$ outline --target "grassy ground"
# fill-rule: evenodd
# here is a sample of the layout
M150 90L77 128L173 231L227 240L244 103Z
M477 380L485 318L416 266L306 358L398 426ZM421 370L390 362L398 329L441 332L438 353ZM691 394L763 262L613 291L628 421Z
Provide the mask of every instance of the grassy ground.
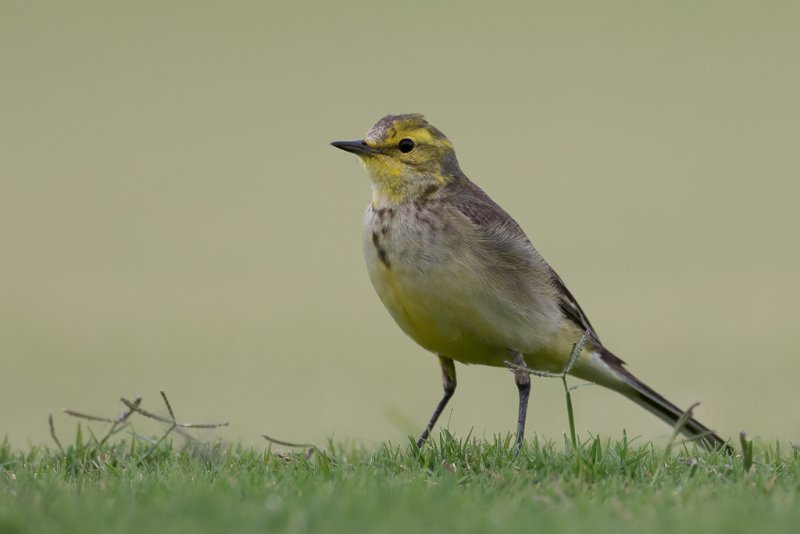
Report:
M568 441L563 444L543 443L533 438L515 458L510 437L491 442L454 438L444 432L419 454L413 445L384 444L372 450L330 442L323 451L283 453L218 445L179 446L168 439L155 446L141 439L101 443L99 438L84 439L79 434L74 443L59 450L33 449L26 452L13 451L9 445L0 447L0 533L45 532L405 532L570 531L645 532L795 532L800 521L800 454L790 447L756 446L749 470L741 453L734 457L681 445L665 451L646 444L589 439L574 449Z

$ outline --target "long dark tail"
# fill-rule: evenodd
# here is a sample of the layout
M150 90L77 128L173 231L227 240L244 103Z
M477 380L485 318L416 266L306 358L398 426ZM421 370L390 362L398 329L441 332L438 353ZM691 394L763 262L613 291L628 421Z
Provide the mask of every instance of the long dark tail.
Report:
M677 407L629 373L629 382L632 392L623 394L670 425L674 427L683 416L685 412ZM730 455L734 452L730 445L717 434L694 418L688 418L680 429L681 433L691 439L700 441L707 449L725 449Z
M618 391L672 426L676 426L683 416L685 412L673 404L637 378L625 368L623 361L604 348L595 349L595 355L607 368L614 375L615 383L608 383L604 384ZM698 441L710 450L723 449L730 454L734 452L730 445L712 430L693 418L688 418L680 429L681 433L690 439Z

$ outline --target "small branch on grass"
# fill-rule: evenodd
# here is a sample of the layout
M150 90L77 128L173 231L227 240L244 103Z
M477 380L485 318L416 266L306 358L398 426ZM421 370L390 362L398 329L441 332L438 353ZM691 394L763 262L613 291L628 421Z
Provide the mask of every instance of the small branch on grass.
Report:
M64 450L62 445L56 435L52 413L50 413L48 417L49 427L51 436L54 441L63 454Z
M119 400L130 409L144 416L170 425L166 432L154 443L143 456L142 459L146 458L155 451L160 444L167 438L170 433L176 429L189 439L195 439L189 434L181 430L191 428L210 429L228 426L229 422L196 424L190 423L181 423L177 421L169 401L164 391L162 389L160 393L170 415L169 419L145 410L139 407L137 403L131 402L124 398Z
M127 421L134 412L130 407L129 409L120 413L116 418L112 419L83 413L68 409L63 410L67 415L91 421L110 423L111 425L109 429L100 441L95 438L98 445L102 445L112 436L128 426ZM142 399L141 397L137 397L131 404L138 407Z
M160 393L169 414L169 418L155 414L140 407L143 398L138 397L131 401L124 398L119 399L128 408L113 419L84 413L69 409L63 411L68 415L89 421L107 423L111 425L109 429L101 440L94 439L98 445L102 445L113 435L128 427L130 417L135 413L162 423L170 425L166 432L158 439L145 438L134 432L134 438L139 438L151 443L150 447L141 459L147 458L174 430L189 439L195 439L186 429L210 429L228 426L229 422L217 423L182 423L177 420L173 409L164 391ZM64 450L56 436L51 415L49 420L52 437L62 451Z
M707 437L713 436L716 433L712 430L709 430L693 435L689 437L686 437L675 443L675 445L681 445L691 443L695 444L700 441Z
M673 427L673 431L669 441L663 452L662 459L652 477L652 484L656 484L666 463L671 451L672 447L676 444L676 440L684 426L693 418L693 411L701 403L695 402L686 409L681 415ZM707 433L702 433L677 443L693 442L704 437ZM714 434L710 430L707 434Z
M67 409L63 412L68 415L89 421L94 421L102 423L111 423L111 426L99 442L93 433L92 436L98 445L103 445L110 437L126 428L128 419L134 413L130 409L120 413L116 418L110 419L107 417L101 417L96 415L92 415ZM142 397L137 397L134 403L137 407L142 401Z
M683 428L693 417L693 409L700 405L700 402L695 402L687 408L673 426L673 430L665 452L669 453L677 438ZM688 441L693 441L703 437L702 435L692 436Z
M63 409L64 413L71 416L91 421L110 423L114 423L113 419L97 416L86 414L72 410L68 409Z
M676 422L673 428L673 432L667 447L667 453L673 445L683 445L689 443L695 444L699 442L704 448L709 449L714 440L705 440L705 438L714 438L716 441L715 431L710 429L699 433L694 434L679 441L675 441L678 435L686 424L693 418L693 409L700 405L700 402L695 402L686 410ZM726 442L721 449L732 455L734 451Z
M273 438L265 434L262 434L262 437L266 439L270 444L275 444L277 445L295 448L303 448L307 449L305 455L306 459L310 459L313 456L314 452L318 453L320 455L325 456L321 449L317 446L313 444L309 443L294 443L281 440Z
M100 442L101 445L105 443L114 433L116 433L118 426L120 430L128 425L127 421L131 416L135 412L129 408L128 410L121 412L119 416L114 420L111 427L107 433ZM134 404L137 406L141 405L142 397L138 397L134 400Z
M143 409L139 407L138 403L130 401L122 397L120 401L133 411L138 413L144 416L164 423L173 424L177 427L183 428L206 429L210 429L228 426L230 422L214 423L181 423L177 422L169 402L164 391L160 391L161 395L172 418L163 417Z

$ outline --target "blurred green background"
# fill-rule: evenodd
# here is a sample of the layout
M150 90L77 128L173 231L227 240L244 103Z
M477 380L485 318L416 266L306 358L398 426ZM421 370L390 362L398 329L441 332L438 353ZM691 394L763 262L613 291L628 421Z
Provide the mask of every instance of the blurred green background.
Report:
M463 169L513 215L572 289L605 341L644 380L682 407L700 400L699 418L728 437L742 429L767 438L800 439L797 384L800 371L798 197L800 98L800 8L795 4L713 2L629 3L520 3L482 7L407 0L393 3L163 2L4 2L0 9L0 428L17 446L48 441L46 416L66 407L113 416L119 396L144 395L145 407L158 408L158 389L166 389L182 419L231 421L217 436L256 444L262 431L289 440L354 439L368 444L419 433L441 393L438 363L399 331L373 293L361 257L361 219L370 196L368 182L355 158L329 147L330 140L358 138L385 113L422 112L454 141ZM514 431L517 391L505 370L459 366L459 389L442 422L461 435ZM586 387L575 394L578 430L662 440L670 429L614 392ZM558 439L567 427L560 382L536 380L529 415L530 431Z

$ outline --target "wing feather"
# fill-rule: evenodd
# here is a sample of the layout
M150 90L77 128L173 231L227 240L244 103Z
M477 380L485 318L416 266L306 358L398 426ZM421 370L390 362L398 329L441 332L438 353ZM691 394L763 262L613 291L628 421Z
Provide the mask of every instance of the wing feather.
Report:
M600 345L599 337L586 315L559 275L546 262L536 250L518 223L499 206L479 187L468 180L459 180L451 184L447 200L469 219L484 236L487 242L494 244L494 252L507 263L530 268L537 271L543 271L548 278L547 282L557 293L558 307L563 315L583 332L588 331L593 339ZM511 242L518 246L510 246Z

